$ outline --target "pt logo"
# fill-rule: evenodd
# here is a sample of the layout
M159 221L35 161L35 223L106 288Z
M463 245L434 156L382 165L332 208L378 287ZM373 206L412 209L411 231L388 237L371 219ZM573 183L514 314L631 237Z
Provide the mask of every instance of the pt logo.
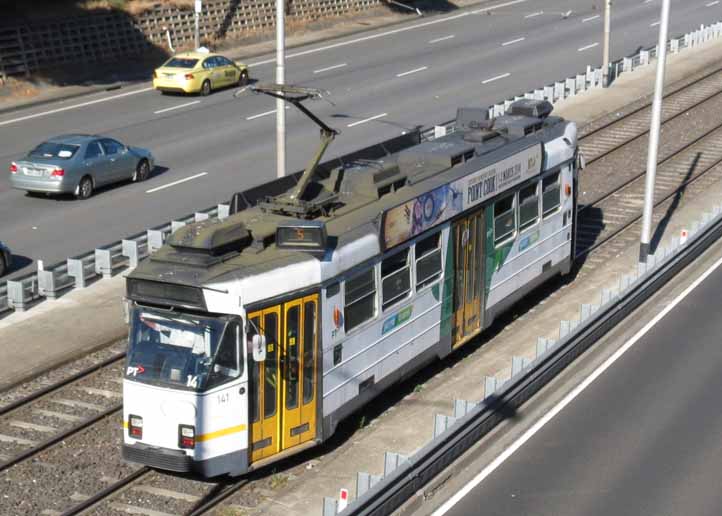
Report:
M143 374L145 370L142 365L137 365L139 366L130 366L128 367L126 372L127 376L136 376L139 374Z

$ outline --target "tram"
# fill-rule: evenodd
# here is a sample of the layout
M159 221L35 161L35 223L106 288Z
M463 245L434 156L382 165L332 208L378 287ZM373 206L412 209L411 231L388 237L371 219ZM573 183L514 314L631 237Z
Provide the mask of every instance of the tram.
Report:
M488 327L500 313L550 277L570 272L574 255L577 191L577 129L574 123L552 115L548 101L523 100L513 103L504 115L489 120L485 109L459 108L454 132L431 141L417 141L373 159L351 159L331 169L318 167L321 151L292 188L243 207L243 194L234 195L230 217L192 223L171 233L162 248L143 261L126 279L130 330L123 394L124 459L157 468L211 477L223 474L241 475L328 440L342 419L423 365L451 353ZM321 121L324 150L333 135Z

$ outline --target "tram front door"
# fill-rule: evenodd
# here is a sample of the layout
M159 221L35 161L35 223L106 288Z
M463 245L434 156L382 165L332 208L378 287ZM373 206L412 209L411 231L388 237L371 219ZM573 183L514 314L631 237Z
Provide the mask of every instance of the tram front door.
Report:
M266 360L262 363L250 361L249 386L250 390L249 407L251 426L251 463L266 458L315 438L316 434L317 383L318 295L311 295L271 307L249 314L249 319L266 337Z
M483 210L455 222L452 227L452 235L454 239L455 278L454 289L454 322L452 332L452 347L460 346L481 330L483 307L483 270L484 256L483 252L484 232Z

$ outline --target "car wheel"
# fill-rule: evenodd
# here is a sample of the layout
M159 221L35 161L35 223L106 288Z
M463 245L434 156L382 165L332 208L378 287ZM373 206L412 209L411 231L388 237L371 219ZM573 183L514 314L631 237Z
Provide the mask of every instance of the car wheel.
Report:
M138 164L135 172L132 179L135 182L140 182L144 181L149 177L150 173L150 166L148 160L142 159Z
M82 200L87 199L92 196L93 192L93 184L91 178L85 175L81 180L76 190L75 194L76 198Z
M240 74L238 82L238 86L244 86L248 84L249 78L248 72L246 70L242 70Z
M208 96L211 92L211 84L209 80L205 80L202 84L200 92L202 96Z

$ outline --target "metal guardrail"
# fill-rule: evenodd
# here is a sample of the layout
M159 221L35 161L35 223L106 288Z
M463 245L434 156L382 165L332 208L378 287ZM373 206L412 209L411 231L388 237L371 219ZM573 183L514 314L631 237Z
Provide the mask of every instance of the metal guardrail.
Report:
M358 497L344 510L336 512L336 499L324 498L324 516L339 514L345 516L384 516L390 514L422 489L447 467L552 380L555 376L666 284L672 278L722 236L722 206L716 206L712 212L703 214L701 222L694 225L687 240L677 239L672 246L661 249L644 265L640 264L637 274L622 276L617 292L603 291L600 305L581 305L579 321L561 321L559 341L551 342L541 339L537 346L537 357L533 360L515 358L512 363L512 376L505 383L497 382L495 378L486 378L486 398L478 403L455 400L455 417L435 416L435 438L410 457L387 452L385 458L385 473L383 477L359 472L357 484Z
M161 246L168 234L184 224L210 217L226 218L229 212L228 204L220 204L162 225L45 267L12 280L0 282L0 314L11 310L22 311L28 309L33 303L42 298L54 299L70 288L83 288L98 277L107 278L114 272L125 267L135 268L139 260L147 256ZM588 66L586 72L506 100L489 107L490 116L502 115L513 101L525 98L548 100L553 103L576 95L588 89L602 87L602 69ZM722 36L722 22L718 22L669 41L668 46L672 54ZM657 55L656 46L610 64L611 79L650 63ZM428 141L454 131L455 120L451 120L436 126L418 131L420 141ZM351 159L357 158L376 145L323 164L343 162L346 158ZM255 187L253 198L258 198L259 187ZM272 186L277 182L273 181L262 186Z

